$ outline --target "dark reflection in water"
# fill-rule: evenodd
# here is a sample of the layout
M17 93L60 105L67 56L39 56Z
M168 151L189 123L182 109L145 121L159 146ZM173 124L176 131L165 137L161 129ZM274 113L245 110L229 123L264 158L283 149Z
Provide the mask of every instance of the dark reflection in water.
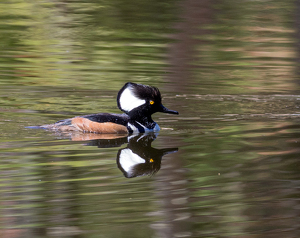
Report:
M123 144L128 142L127 147L119 150L117 156L117 161L118 167L123 173L126 178L131 178L139 176L152 175L160 169L162 157L167 154L177 152L179 148L158 149L152 148L151 143L156 139L157 133L150 133L148 134L144 134L132 135L128 137L125 137L113 139L100 139L91 141L86 145L94 146L98 146L99 148L103 148L119 146Z
M155 173L160 169L161 165L161 160L164 155L171 153L177 152L179 148L158 149L152 148L151 144L154 140L156 136L154 135L147 135L135 136L129 139L129 143L127 147L123 149L119 150L117 158L118 167L123 173L125 177L130 178L138 176L151 175Z
M130 178L148 175L152 175L159 171L161 164L161 160L163 156L168 154L177 152L179 148L172 148L156 149L151 146L152 142L158 137L158 133L152 133L132 134L128 136L120 134L106 134L84 133L64 133L56 132L55 136L62 138L69 138L73 141L89 141L84 145L91 146L96 146L99 148L108 148L119 147L124 144L128 144L126 148L120 149L117 154L117 163L118 167L123 173L126 178Z

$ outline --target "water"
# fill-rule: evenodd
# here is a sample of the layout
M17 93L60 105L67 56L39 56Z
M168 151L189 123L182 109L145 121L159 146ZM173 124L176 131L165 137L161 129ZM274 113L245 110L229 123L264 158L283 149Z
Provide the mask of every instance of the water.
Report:
M0 194L0 237L137 237L299 237L299 191L300 119L298 78L296 26L293 1L246 1L241 4L231 0L215 2L211 1L84 1L27 2L6 0L0 3ZM179 116L157 113L153 117L162 129L158 134L138 135L127 137L105 136L90 134L64 134L26 128L30 126L50 123L70 117L98 112L119 113L116 103L117 91L128 81L157 86L162 92L164 106L180 112ZM132 153L142 155L145 161L140 168L128 173L129 166L123 157Z

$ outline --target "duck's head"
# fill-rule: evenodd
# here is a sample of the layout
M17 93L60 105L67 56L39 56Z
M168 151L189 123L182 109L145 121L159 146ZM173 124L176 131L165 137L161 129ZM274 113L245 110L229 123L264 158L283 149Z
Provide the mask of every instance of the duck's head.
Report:
M118 94L117 99L117 103L120 110L121 110L130 116L149 116L156 112L160 112L172 114L178 114L177 111L170 110L163 106L161 100L161 95L158 88L150 86L139 84L128 82L121 89Z

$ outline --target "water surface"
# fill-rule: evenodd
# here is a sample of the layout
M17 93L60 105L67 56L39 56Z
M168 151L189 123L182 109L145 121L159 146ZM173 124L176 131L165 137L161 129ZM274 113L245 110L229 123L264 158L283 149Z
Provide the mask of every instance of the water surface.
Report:
M234 1L167 1L67 1L41 2L5 1L0 4L0 183L0 231L3 237L158 237L299 237L299 157L300 119L298 79L296 26L293 13L295 8L293 1L248 1L238 4ZM116 103L117 92L128 81L156 86L161 90L164 106L180 112L179 116L157 113L153 117L163 130L156 134L121 137L90 134L67 134L26 128L30 126L51 123L62 119L99 112L120 113ZM130 170L130 163L123 159L132 153L143 156L144 160L137 170Z

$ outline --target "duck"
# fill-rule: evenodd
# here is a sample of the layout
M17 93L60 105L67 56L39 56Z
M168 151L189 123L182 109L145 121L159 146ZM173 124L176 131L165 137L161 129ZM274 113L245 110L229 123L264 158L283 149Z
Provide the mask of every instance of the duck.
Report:
M151 115L157 112L172 114L179 114L177 111L171 110L163 106L161 94L157 87L130 82L128 82L119 90L117 97L117 106L124 114L105 113L101 113L79 116L67 119L61 120L53 124L43 125L39 126L39 128L64 132L70 132L74 131L86 133L109 134L128 134L137 133L156 132L160 130L159 125L152 119Z

